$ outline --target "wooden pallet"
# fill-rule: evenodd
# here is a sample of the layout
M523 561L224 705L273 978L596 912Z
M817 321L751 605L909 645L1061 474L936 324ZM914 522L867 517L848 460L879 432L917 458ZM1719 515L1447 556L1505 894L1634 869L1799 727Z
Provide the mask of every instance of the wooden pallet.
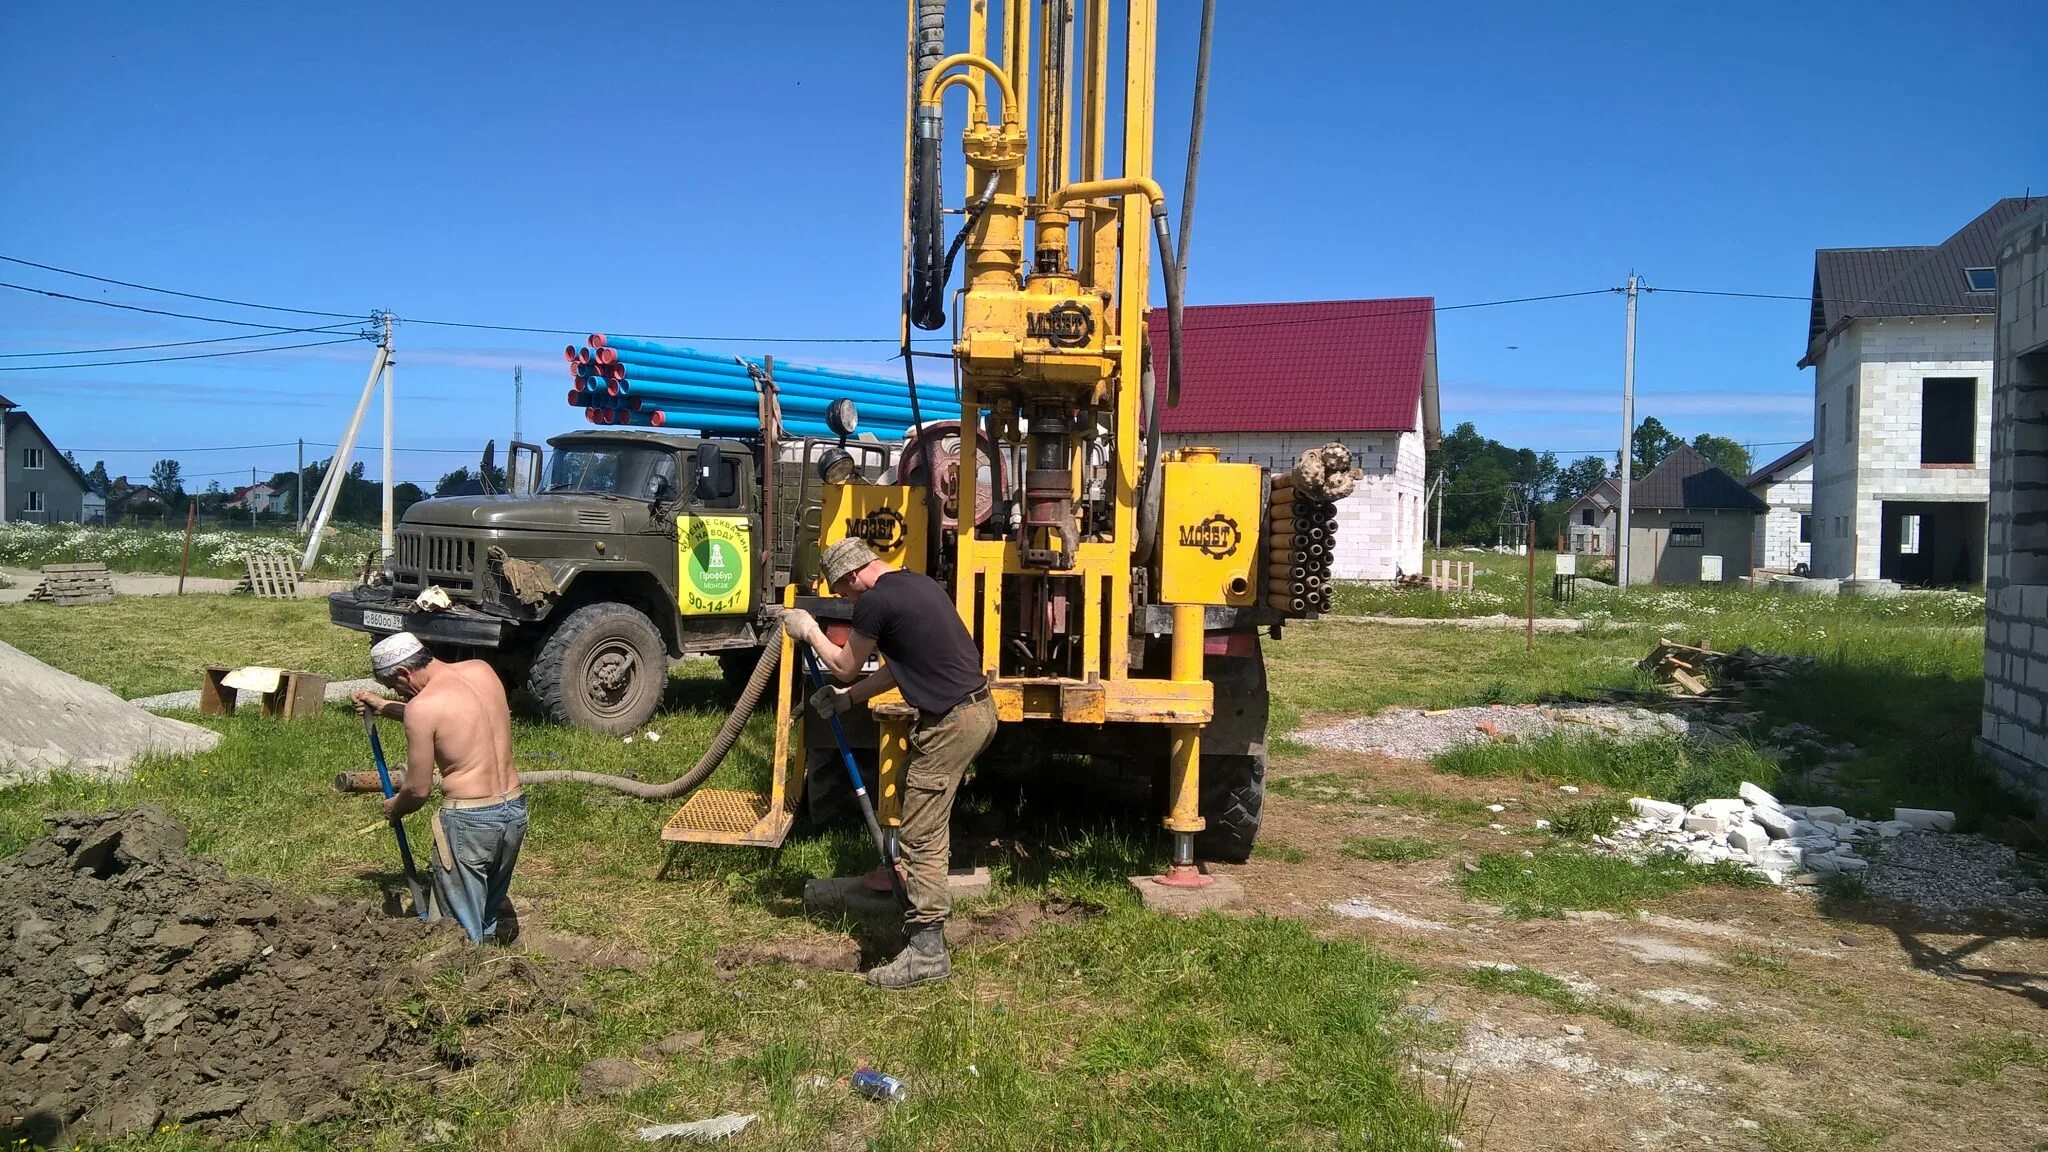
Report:
M41 570L43 578L27 599L61 605L107 603L114 599L114 590L110 574L103 563L45 565Z
M291 557L280 554L264 553L246 557L247 572L236 591L252 593L260 598L275 599L293 599L297 598L299 575L295 562Z

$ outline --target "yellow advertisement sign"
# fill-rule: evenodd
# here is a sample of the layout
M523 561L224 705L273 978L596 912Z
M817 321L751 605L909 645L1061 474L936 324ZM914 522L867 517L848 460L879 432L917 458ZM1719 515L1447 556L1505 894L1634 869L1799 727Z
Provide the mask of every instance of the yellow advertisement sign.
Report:
M678 520L679 559L678 610L683 616L726 615L746 612L752 587L750 535L746 518L686 516Z

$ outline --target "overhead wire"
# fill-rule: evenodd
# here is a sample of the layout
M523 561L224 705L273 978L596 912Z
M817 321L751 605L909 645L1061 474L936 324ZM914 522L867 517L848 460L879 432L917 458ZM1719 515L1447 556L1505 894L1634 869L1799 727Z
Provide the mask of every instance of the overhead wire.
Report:
M24 352L0 353L0 359L37 358L103 354L119 352L190 346L261 338L262 336L313 333L326 333L339 331L351 326L345 323L320 327L285 329L273 333L243 334L183 341L44 352Z
M362 337L351 336L340 339L287 345L259 347L217 352L122 360L98 361L35 365L0 366L0 372L25 372L47 370L145 364L234 356L305 349L357 342Z

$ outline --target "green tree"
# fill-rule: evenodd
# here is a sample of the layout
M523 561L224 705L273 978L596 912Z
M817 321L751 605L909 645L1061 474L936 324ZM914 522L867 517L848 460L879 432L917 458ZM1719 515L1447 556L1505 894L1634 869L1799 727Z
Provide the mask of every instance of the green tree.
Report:
M1655 416L1645 419L1639 424L1632 437L1633 477L1639 478L1654 468L1673 450L1683 445L1684 441L1666 428Z
M183 498L183 489L180 463L173 459L160 459L151 468L151 486L166 503L174 503Z
M1702 432L1693 439L1691 447L1730 475L1739 480L1747 475L1752 469L1751 455L1744 446L1731 439Z
M1604 457L1589 455L1580 458L1561 470L1555 484L1555 498L1560 507L1568 507L1609 477L1609 469Z
M112 487L112 479L107 471L103 460L96 460L95 465L85 474L88 482L94 491L104 496L108 494Z

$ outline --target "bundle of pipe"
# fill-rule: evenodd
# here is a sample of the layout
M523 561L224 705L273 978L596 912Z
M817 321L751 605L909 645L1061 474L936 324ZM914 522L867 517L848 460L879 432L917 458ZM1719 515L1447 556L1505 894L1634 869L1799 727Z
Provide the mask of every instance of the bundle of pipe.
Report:
M643 416L651 426L685 427L716 434L759 434L758 384L754 374L765 364L640 339L592 334L589 346L565 348L577 396L585 397L586 418L602 423L625 422L601 413L623 411ZM905 385L898 381L832 370L776 364L773 375L785 432L809 436L833 436L824 416L828 406L841 396L852 400L869 427L909 426L914 422ZM605 401L627 401L624 409Z
M1272 481L1268 508L1267 541L1267 599L1269 607L1289 615L1306 615L1331 611L1334 595L1331 573L1336 535L1335 503L1312 494L1310 488L1298 486L1294 476L1281 476Z

